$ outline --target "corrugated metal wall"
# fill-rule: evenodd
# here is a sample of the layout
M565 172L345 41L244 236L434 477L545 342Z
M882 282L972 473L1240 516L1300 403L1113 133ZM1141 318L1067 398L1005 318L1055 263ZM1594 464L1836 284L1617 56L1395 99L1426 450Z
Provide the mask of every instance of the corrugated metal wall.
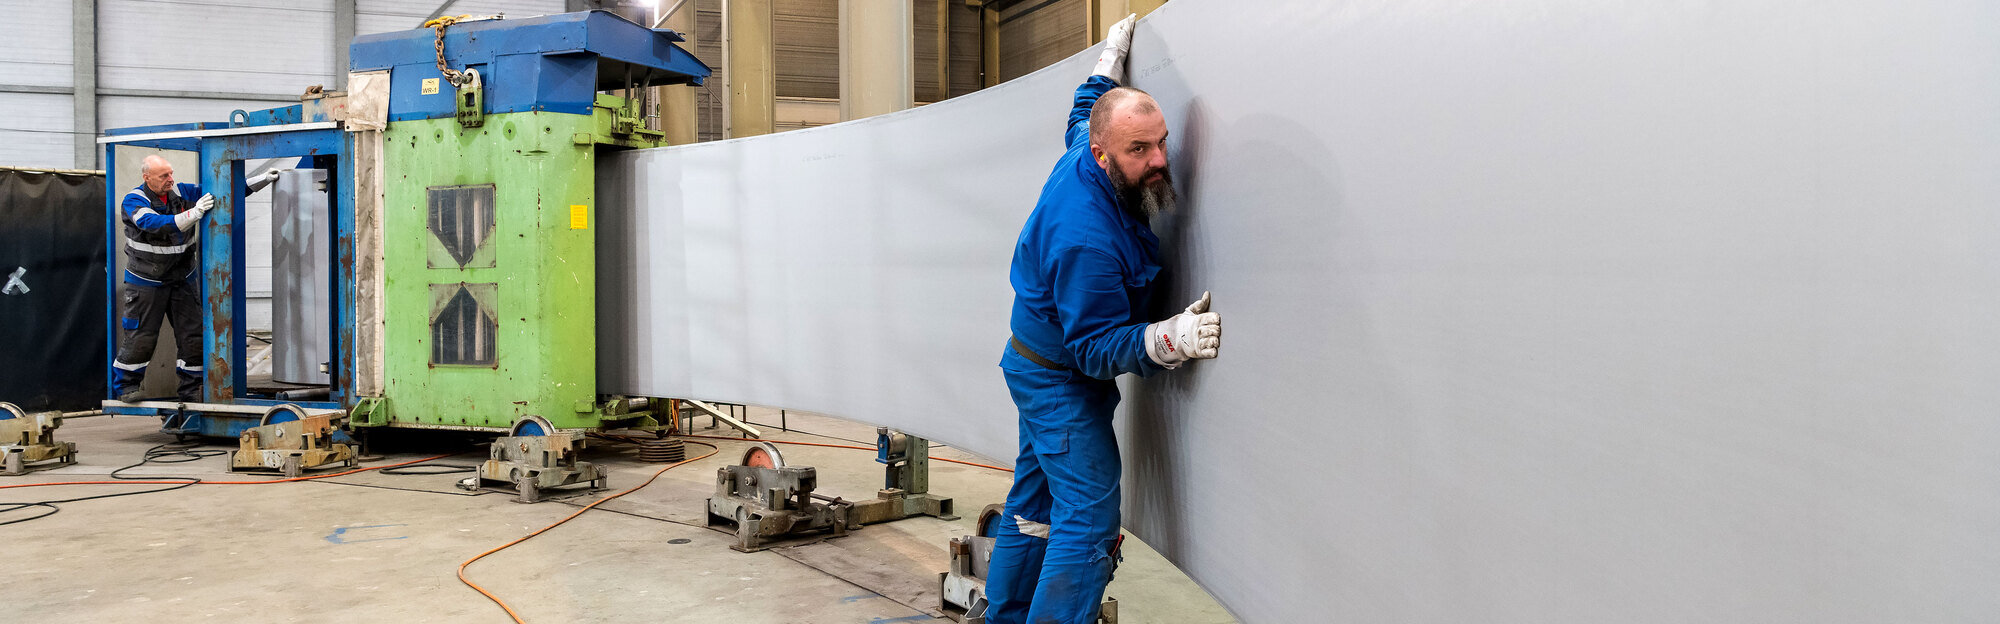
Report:
M308 85L326 82L332 71L332 6L330 1L236 0L219 6L139 0L98 0L98 82L101 89L142 89L287 95L300 93ZM117 127L121 119L106 117L107 127Z
M71 80L71 8L67 1L43 2L27 0L8 0L0 3L0 11L5 11L8 24L6 51L0 55L0 81L13 85L68 86Z
M1093 39L1088 30L1088 3L1084 0L1045 0L1016 3L1001 11L999 32L1001 81L1011 80L1049 65L1088 47Z
M66 91L47 93L21 92L28 88L67 89L71 84L71 6L65 1L6 0L0 4L8 23L7 42L0 54L0 166L73 168L74 137L71 133L71 101Z
M72 132L72 100L69 94L0 92L0 166L67 169L74 168L75 136Z
M781 130L816 126L838 121L837 99L839 95L838 0L774 0L773 7L777 96L776 125ZM949 21L950 93L940 93L937 88L937 0L906 0L913 3L914 79L918 103L928 103L980 89L980 40L978 11L966 7L963 0L949 0L946 8ZM721 64L721 28L722 0L691 0L691 5L697 12L693 52L715 72L704 86L698 89L700 140L721 140L721 112L725 71Z
M427 16L441 4L443 0L424 0L417 2L393 0L357 0L357 35L403 30L420 27ZM445 13L449 15L503 15L510 18L521 18L564 12L564 0L462 0L452 4Z

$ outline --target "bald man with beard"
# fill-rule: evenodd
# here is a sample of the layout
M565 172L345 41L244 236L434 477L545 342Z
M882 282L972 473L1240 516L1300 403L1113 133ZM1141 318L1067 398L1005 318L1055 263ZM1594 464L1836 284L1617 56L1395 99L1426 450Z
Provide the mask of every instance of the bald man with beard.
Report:
M987 621L994 624L1091 624L1097 620L1100 602L1118 556L1121 464L1111 418L1121 395L1112 379L1124 373L1146 376L1218 355L1220 316L1210 311L1208 295L1167 320L1149 323L1137 317L1160 277L1159 242L1149 226L1152 217L1173 210L1176 199L1167 157L1168 132L1160 106L1145 91L1121 86L1135 15L1112 27L1095 71L1076 92L1065 139L1066 146L1017 242L1010 275L1016 295L1010 324L1013 334L999 364L1020 416L1015 479L1002 514L987 584Z

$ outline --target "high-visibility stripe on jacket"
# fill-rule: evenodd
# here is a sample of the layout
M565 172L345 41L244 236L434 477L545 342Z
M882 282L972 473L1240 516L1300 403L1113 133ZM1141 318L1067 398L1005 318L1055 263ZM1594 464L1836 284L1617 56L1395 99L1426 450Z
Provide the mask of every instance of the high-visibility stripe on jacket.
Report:
M193 208L194 200L204 194L197 184L180 184L163 195L154 193L142 185L127 192L121 202L121 221L126 232L128 262L125 281L143 286L153 286L190 277L198 268L198 229L181 230L175 223L175 215Z

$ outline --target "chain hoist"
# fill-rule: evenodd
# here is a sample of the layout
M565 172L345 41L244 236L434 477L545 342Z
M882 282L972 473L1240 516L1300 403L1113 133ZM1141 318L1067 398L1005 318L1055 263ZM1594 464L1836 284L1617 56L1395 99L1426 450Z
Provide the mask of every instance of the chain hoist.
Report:
M471 15L439 17L425 22L422 27L434 29L437 68L446 80L455 87L463 86L471 79L465 73L448 67L444 56L444 33L447 26L464 21L469 21L473 19Z

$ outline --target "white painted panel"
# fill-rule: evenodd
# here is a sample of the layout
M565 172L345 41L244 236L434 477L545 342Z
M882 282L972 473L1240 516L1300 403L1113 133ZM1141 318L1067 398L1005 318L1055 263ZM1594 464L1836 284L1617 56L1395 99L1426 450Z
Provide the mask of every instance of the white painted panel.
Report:
M226 122L234 109L250 111L286 106L286 102L225 100L123 96L106 96L100 98L99 109L102 128L111 128L201 122Z
M1169 280L1156 320L1208 289L1226 327L1220 358L1123 384L1124 522L1248 622L1660 622L1990 622L2000 609L2000 322L2000 3L1606 2L1591 0L1176 0L1142 20L1132 47L1132 83L1155 94L1165 114L1182 209L1156 223ZM804 131L611 155L600 168L600 391L803 407L886 424L1004 459L1013 455L1016 415L995 365L1007 346L1008 252L1056 156L1070 94L1097 56L1087 51L1022 79L932 106Z
M104 89L152 89L246 93L297 94L314 84L329 84L332 59L332 10L330 1L235 0L228 4L126 0L102 0L99 5L99 84Z
M0 166L10 166L69 169L75 166L75 142L72 130L72 99L66 94L0 93Z
M396 31L418 28L442 0L425 0L421 2L408 2L393 0L364 0L357 3L357 35ZM449 15L472 15L479 16L502 14L511 19L562 13L565 3L560 0L468 0L455 3L445 12Z
M72 5L67 0L0 0L0 18L5 24L5 45L0 47L0 84L48 86L69 86L72 82Z
M479 16L502 14L510 18L521 18L560 13L564 12L565 1L560 0L464 0L454 3L444 13L448 15L470 15ZM394 0L362 0L357 3L357 12L361 14L402 16L412 18L410 23L418 24L440 4L441 0L425 0L421 2L409 2Z
M407 30L416 28L420 25L423 15L398 15L359 13L356 18L356 36L362 35Z

